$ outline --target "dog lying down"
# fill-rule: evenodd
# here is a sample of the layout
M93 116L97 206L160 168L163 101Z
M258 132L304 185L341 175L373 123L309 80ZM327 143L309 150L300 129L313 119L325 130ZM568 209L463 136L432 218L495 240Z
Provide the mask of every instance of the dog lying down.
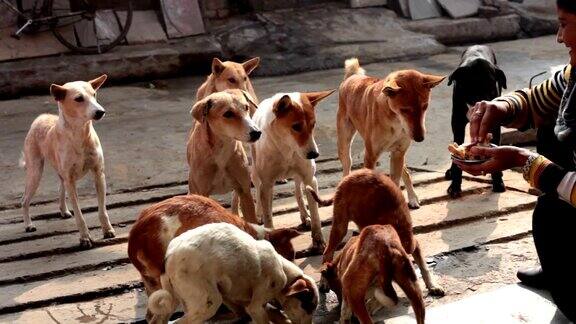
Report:
M178 323L201 323L213 317L221 305L225 305L239 315L248 314L255 323L266 324L270 321L265 306L269 302L277 301L292 323L312 323L312 315L318 303L318 289L313 279L303 273L300 268L277 253L269 242L257 240L232 224L218 223L205 225L186 232L173 239L168 247L165 260L165 273L161 274L162 289L155 292L149 297L148 308L155 314L172 314L181 300L184 307L185 316Z

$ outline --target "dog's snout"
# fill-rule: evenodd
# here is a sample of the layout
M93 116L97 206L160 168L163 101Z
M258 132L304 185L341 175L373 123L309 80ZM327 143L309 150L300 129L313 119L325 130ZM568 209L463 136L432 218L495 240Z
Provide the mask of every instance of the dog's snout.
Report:
M100 120L105 114L105 110L97 110L94 115L94 119L96 120Z
M250 142L254 142L258 140L259 139L261 135L261 131L253 130L249 133L250 137Z
M424 139L424 135L417 135L415 136L414 137L414 141L418 142L422 142Z
M309 151L306 156L307 159L314 159L318 157L319 156L319 152L315 151Z

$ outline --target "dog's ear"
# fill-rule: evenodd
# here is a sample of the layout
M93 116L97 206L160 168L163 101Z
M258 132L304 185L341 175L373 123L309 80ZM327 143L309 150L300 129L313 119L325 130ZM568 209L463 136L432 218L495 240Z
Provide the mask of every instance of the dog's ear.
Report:
M401 89L401 88L397 83L395 80L390 80L388 81L387 81L383 90L382 91L386 96L391 98L395 96Z
M309 290L308 284L304 278L299 278L291 284L291 285L284 288L283 292L286 297L294 296L295 295Z
M98 90L106 80L108 75L104 74L99 77L95 79L88 81L91 85L94 90Z
M198 121L198 122L203 123L205 122L208 115L209 111L213 104L212 99L204 99L199 101L192 107L191 111L192 117Z
M467 67L466 66L462 66L460 67L459 67L451 73L449 77L448 78L448 86L452 85L453 82L458 80L462 77L460 76L465 73L467 69Z
M507 89L507 82L506 77L504 73L501 69L497 68L495 70L495 76L499 86L502 89Z
M332 90L313 92L302 93L302 96L306 97L308 100L312 105L314 107L323 99L330 95L334 92L336 91L336 89L332 89Z
M243 66L245 70L247 75L250 75L255 68L258 67L258 66L260 62L260 58L258 57L256 57L242 63L242 67Z
M62 101L64 100L66 96L67 90L65 87L55 84L51 84L50 89L50 93L54 98L57 101Z
M273 112L277 117L281 117L290 111L292 105L292 101L288 95L283 95L276 103L273 108Z
M254 112L255 112L258 107L258 105L247 91L241 90L242 93L244 97L248 103L250 107L251 116Z
M424 75L424 85L430 89L431 89L435 87L441 83L446 77L446 76L426 75Z
M219 59L215 57L212 62L212 73L216 75L219 75L225 68L222 61Z

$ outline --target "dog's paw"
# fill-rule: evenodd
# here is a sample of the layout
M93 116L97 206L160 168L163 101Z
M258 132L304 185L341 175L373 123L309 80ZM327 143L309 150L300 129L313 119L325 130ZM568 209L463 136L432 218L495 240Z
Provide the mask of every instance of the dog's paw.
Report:
M442 297L445 295L445 292L443 288L439 286L435 286L429 289L429 295L433 296Z
M103 232L103 238L106 239L114 238L116 235L114 229L109 229L111 230L107 230Z
M445 180L452 180L452 171L453 170L449 169L445 172Z
M61 214L61 219L68 219L73 217L73 215L70 211L66 211L62 213Z
M88 249L92 248L93 244L92 240L89 238L80 238L80 248L83 249Z
M29 233L34 232L37 230L35 226L31 225L29 227L28 225L25 229L25 232Z
M494 180L492 186L492 191L496 193L501 193L506 191L506 189L505 185L502 180Z
M408 203L408 207L411 209L419 209L420 207L419 201L417 200L413 200L415 201L409 201Z
M448 195L453 199L458 198L462 196L462 190L460 186L454 185L450 185L448 189L447 190Z

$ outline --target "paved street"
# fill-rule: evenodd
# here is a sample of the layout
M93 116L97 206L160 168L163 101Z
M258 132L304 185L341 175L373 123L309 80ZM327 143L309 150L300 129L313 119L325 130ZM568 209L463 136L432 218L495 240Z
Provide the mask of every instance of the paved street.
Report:
M32 120L40 113L58 111L49 96L34 96L0 102L0 238L0 322L33 321L37 323L103 322L130 322L143 319L145 300L136 271L126 257L127 234L138 212L149 204L186 191L187 167L185 159L185 142L193 120L189 113L197 88L204 78L179 78L104 88L99 92L99 100L108 112L95 126L103 146L106 161L109 213L118 238L98 242L94 249L79 252L76 226L73 219L62 220L57 217L58 184L54 173L48 166L30 212L36 220L37 232L25 234L18 203L24 188L24 172L17 167L25 135ZM425 142L412 145L407 160L423 207L412 212L416 234L435 273L448 292L445 298L426 297L428 307L446 303L515 282L516 267L535 264L536 259L530 236L531 213L536 197L527 193L528 189L520 174L510 171L505 173L505 181L509 190L501 194L492 194L487 177L469 178L463 182L464 197L451 201L446 194L448 183L442 178L450 158L445 146L452 141L450 122L452 90L444 82L433 90L426 124L428 132ZM555 36L494 43L500 67L507 73L509 90L527 86L531 76L567 61L567 49L555 42ZM318 106L316 136L321 152L318 162L318 177L322 195L331 195L341 176L340 164L336 157L336 126L337 95L331 95ZM337 87L343 76L343 68L278 77L252 79L260 101L277 92L324 90ZM414 61L364 65L369 75L383 76L393 70L411 68L432 74L446 75L457 66L462 48L453 48L447 53ZM274 204L276 227L299 225L299 218L292 192L292 183L276 186ZM95 211L96 202L93 181L87 176L79 185L81 207L87 210L85 216L94 238L102 238ZM309 254L310 237L309 232L294 240L299 265L318 279L319 256ZM317 311L317 322L336 321L334 295L328 295L326 304ZM397 309L380 314L383 319L406 313L408 304L404 301ZM329 233L331 207L321 208L325 236ZM358 135L354 151L354 162L360 167L362 146ZM382 155L380 168L388 170L388 155ZM226 204L230 197L219 195L218 200Z

